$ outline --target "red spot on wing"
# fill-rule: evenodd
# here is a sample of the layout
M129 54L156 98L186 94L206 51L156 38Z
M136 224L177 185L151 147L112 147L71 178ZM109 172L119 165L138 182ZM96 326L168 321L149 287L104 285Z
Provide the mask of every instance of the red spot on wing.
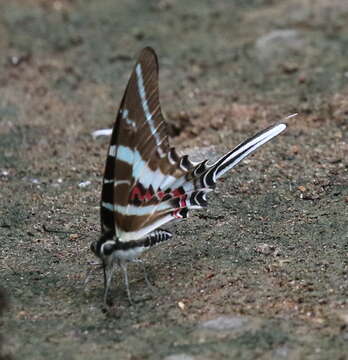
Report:
M181 187L176 189L175 189L171 191L172 196L175 198L179 197L179 204L180 208L185 208L187 205L186 201L187 197L187 194L185 194L185 190ZM182 217L181 215L180 217Z
M137 186L135 186L132 190L131 192L130 199L133 200L136 198L141 199L142 195L141 193L141 189Z
M174 198L179 198L179 203L180 209L177 211L172 212L174 217L180 218L182 217L179 213L179 210L183 208L187 207L186 198L187 200L187 195L182 187L173 190L169 193L160 190L155 194L150 185L150 188L145 190L141 184L137 184L132 190L130 196L130 200L149 201L155 196L160 201L165 197L169 195Z
M180 199L180 207L183 208L187 206L186 203L186 201L187 195L183 195Z
M140 200L146 199L144 200L151 200L153 196L153 193L148 189L143 197L144 198Z
M184 190L182 188L179 188L172 190L171 194L175 197L179 197L184 194Z
M157 194L158 199L162 200L162 198L166 195L163 191L159 191Z
M145 190L141 184L140 185L136 185L132 190L130 196L130 200L134 200L137 199L140 201L147 201L151 200L154 196L154 193L152 187L149 188Z

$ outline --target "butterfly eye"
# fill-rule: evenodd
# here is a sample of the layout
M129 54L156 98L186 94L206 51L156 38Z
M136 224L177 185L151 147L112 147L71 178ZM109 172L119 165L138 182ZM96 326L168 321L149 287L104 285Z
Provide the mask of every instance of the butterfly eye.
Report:
M107 256L109 255L114 251L115 247L115 242L113 241L108 241L102 245L101 252L102 254Z

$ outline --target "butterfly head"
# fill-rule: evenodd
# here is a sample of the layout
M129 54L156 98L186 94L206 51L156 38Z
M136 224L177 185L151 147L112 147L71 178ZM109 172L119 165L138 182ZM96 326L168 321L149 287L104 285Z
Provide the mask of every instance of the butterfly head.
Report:
M102 234L99 240L93 241L91 244L90 248L93 253L98 257L104 261L108 259L113 253L116 248L116 244L117 240L115 238L114 234L110 232L107 232Z
M115 258L114 256L114 252L116 249L116 245L118 240L113 232L104 232L98 240L92 242L90 246L91 251L99 258L100 258L102 262L102 266L104 274L104 304L107 304L108 296L108 291L110 287L111 280L113 272Z

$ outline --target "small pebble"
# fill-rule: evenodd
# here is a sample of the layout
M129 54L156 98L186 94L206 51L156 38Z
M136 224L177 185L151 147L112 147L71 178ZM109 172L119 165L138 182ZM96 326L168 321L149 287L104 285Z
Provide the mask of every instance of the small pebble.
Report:
M93 131L91 134L94 139L95 139L100 136L111 136L112 130L113 129L98 129L100 130Z
M84 188L90 185L91 183L91 181L87 180L89 181L82 182L78 184L79 189L80 188Z
M185 304L181 301L178 302L178 306L181 310L185 310Z
M194 360L194 358L190 355L182 353L183 354L176 354L170 355L165 357L164 360Z

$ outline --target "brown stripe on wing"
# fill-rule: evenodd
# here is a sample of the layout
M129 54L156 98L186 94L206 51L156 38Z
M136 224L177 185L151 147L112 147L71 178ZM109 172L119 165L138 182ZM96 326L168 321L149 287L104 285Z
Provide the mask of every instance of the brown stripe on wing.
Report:
M114 177L115 181L114 186L114 195L113 202L115 205L118 204L124 206L128 204L129 195L131 186L133 180L132 173L132 166L126 162L116 159L115 164L115 172Z
M121 240L122 238L122 232L126 233L133 232L141 231L145 226L143 225L149 226L157 222L164 217L165 217L173 212L172 210L168 210L164 211L160 211L150 215L151 216L145 215L125 215L116 211L115 212L115 219L117 223L122 225L119 228Z
M169 145L168 141L166 124L162 114L159 99L158 74L158 64L157 57L153 50L149 48L145 48L141 54L138 62L132 75L136 84L139 104L141 104L136 106L141 109L144 121L140 124L138 131L138 135L132 144L140 153L143 159L147 164L150 169L154 171L161 167L161 158L166 155L169 150Z
M122 126L120 126L118 133L118 144L138 149L142 154L143 159L147 161L153 158L152 150L158 148L159 141L161 150L165 154L169 149L166 126L161 111L159 100L158 75L158 63L156 53L150 48L144 48L140 54L137 62L133 70L126 89L122 103ZM151 121L148 120L144 109L144 104L148 109L151 117ZM143 84L144 94L142 94L139 85ZM156 138L152 131L156 128ZM140 66L141 72L137 71Z
M161 149L165 154L169 149L169 145L167 137L167 130L161 110L159 99L158 72L158 59L152 48L145 48L140 55L138 63L136 66L136 78L138 89L138 95L140 96L142 108L145 112L143 100L145 100L149 113L153 122L152 127L147 118L140 131L149 131L155 141L154 147L158 147L158 139L161 139ZM141 85L143 85L144 93L141 93ZM137 147L139 148L141 143L137 143ZM152 130L157 130L155 135ZM138 140L142 139L141 136Z
M158 164L157 164L162 173L166 174L179 178L187 174L186 170L180 167L180 158L177 154L174 148L172 148L167 152L166 156L159 160Z

